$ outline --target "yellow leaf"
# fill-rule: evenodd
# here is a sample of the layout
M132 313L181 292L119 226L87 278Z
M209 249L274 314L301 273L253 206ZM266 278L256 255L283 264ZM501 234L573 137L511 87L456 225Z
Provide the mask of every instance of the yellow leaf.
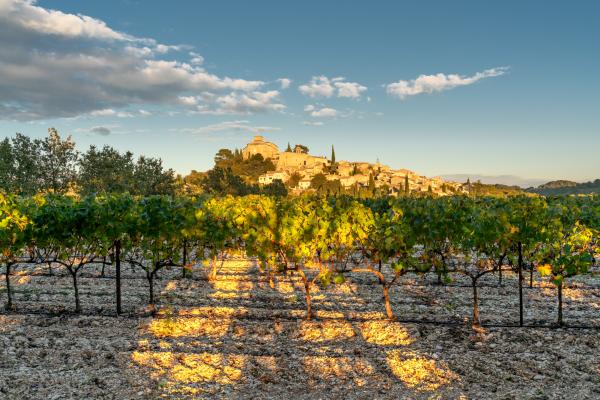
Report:
M546 276L551 274L552 272L552 266L549 264L547 264L537 265L537 269L541 276Z

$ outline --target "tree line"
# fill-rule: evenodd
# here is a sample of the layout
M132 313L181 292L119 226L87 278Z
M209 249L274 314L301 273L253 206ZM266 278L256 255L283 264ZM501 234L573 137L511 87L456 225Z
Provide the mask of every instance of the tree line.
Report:
M81 153L76 150L75 143L70 136L63 140L55 128L49 128L48 136L43 139L32 139L28 136L18 133L12 138L6 138L0 142L0 190L20 195L34 195L38 193L77 193L81 195L104 193L119 193L128 192L135 195L161 195L174 194L176 189L176 177L173 170L164 168L161 159L141 156L134 160L133 153L128 151L123 153L109 146L98 148L92 145L86 152Z
M115 268L117 312L121 312L120 267L124 262L145 272L149 303L154 308L154 280L163 268L181 268L183 278L201 270L207 279L215 279L219 264L232 252L242 252L258 261L260 268L270 281L278 274L292 274L300 277L304 288L308 319L313 315L311 292L317 284L322 287L343 283L357 273L372 273L381 287L386 315L395 318L390 299L390 291L406 273L435 274L440 284L448 283L458 274L467 277L473 292L472 325L476 329L480 326L478 280L488 274L496 274L500 283L507 267L518 274L520 317L519 325L523 325L523 287L527 270L532 284L534 268L556 286L558 307L557 324L563 324L562 293L565 279L589 272L595 262L600 228L600 197L542 198L537 197L475 198L460 196L441 198L400 197L358 200L348 196L329 197L303 196L288 198L261 195L213 197L108 195L79 197L51 194L28 197L0 194L0 260L6 267L7 307L13 307L10 284L11 268L18 264L61 265L72 277L76 312L81 311L77 281L80 271L94 262Z

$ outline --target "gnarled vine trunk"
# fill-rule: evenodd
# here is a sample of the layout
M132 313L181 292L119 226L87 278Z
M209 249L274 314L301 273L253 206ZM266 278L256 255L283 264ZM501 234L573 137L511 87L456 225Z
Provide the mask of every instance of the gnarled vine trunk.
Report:
M188 278L189 276L187 268L187 240L183 240L182 249L182 277L184 278Z
M118 315L122 313L122 309L121 286L121 240L114 241L115 255L116 282L116 311Z
M387 285L388 284L383 284L383 294L385 303L386 313L387 316L389 320L393 320L396 318L395 317L392 310L391 305L389 293L389 289Z
M297 269L299 270L297 270L302 280L304 286L307 312L306 317L307 320L311 320L313 316L312 311L312 301L311 294L310 290L311 282L307 277L303 270Z
M75 301L75 313L79 314L80 312L81 314L81 307L79 294L77 278L77 271L69 268L69 272L70 272L72 276L74 293Z
M557 288L558 300L558 311L557 324L560 326L564 325L563 324L563 281L561 281Z
M10 275L12 263L6 263L6 270L5 277L7 292L7 302L5 306L6 310L11 310L13 309L12 298L12 291L10 283Z
M472 282L473 305L472 326L474 328L478 328L482 325L480 323L479 312L478 297L477 278L471 278Z
M522 272L523 266L522 247L522 243L518 241L518 276L519 298L519 326L523 326L524 322L523 301L523 279Z

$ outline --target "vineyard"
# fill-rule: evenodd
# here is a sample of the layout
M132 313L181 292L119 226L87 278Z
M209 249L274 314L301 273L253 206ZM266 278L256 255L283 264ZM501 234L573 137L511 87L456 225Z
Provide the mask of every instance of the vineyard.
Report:
M305 197L281 198L262 196L207 198L113 196L76 198L51 195L24 198L0 195L0 243L5 285L0 290L6 300L6 311L0 315L0 336L5 354L0 362L16 385L0 384L0 392L15 397L49 398L56 388L66 397L83 394L87 397L261 397L245 390L257 390L267 398L293 392L301 398L336 393L350 398L376 394L384 398L427 398L440 389L448 398L478 397L495 392L498 397L542 396L545 387L559 393L570 388L576 398L596 397L600 381L597 342L600 338L600 285L597 266L600 201L598 197L428 198L369 199ZM79 383L78 371L83 371L86 380ZM58 370L53 375L46 363Z

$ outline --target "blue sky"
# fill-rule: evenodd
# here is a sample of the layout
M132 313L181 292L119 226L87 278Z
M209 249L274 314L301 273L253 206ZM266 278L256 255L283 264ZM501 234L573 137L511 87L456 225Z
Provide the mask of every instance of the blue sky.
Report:
M398 168L408 168L426 175L510 176L503 181L525 184L538 180L569 179L580 181L600 178L600 79L599 2L506 1L502 2L394 1L347 2L331 1L221 1L217 2L116 0L108 2L88 1L37 1L0 0L0 128L5 136L20 132L36 137L44 136L49 125L73 136L82 151L93 143L163 158L165 165L181 173L209 168L217 149L241 147L258 131L283 148L289 142L306 144L313 153L327 155L334 143L338 159L379 161Z

